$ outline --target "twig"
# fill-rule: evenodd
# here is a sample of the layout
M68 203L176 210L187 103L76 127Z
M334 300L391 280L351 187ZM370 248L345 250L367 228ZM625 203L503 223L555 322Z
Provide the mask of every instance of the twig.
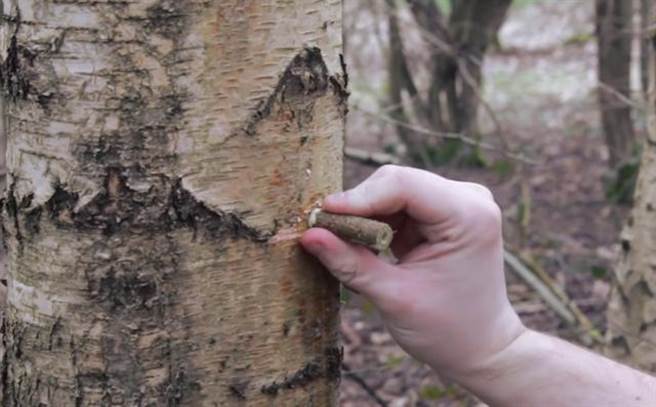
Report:
M561 300L569 309L576 319L579 325L585 333L594 341L599 344L603 344L604 342L603 338L599 331L581 310L578 306L539 264L530 254L519 254L518 257L527 264L530 269L547 285L548 285L552 292L558 296Z
M358 216L339 214L326 212L318 208L312 210L309 216L308 223L310 227L319 227L327 229L339 236L354 243L364 245L380 252L387 250L393 238L394 233L391 227L386 223Z
M400 162L399 158L393 155L385 153L379 152L370 152L363 150L353 148L349 147L346 147L344 152L345 156L350 159L361 163L367 165L376 166L380 166L388 164L399 164Z
M418 133L440 138L458 140L466 144L492 151L499 152L515 160L523 162L528 164L535 165L536 162L524 156L504 151L495 146L466 136L460 133L446 132L438 132L419 126L399 121L391 117L373 112L363 109L356 105L353 109L375 118L393 125L405 127Z
M601 90L613 95L621 102L630 107L642 112L644 112L648 109L643 105L635 102L627 96L605 83L599 81L598 86Z
M380 407L386 407L389 405L377 395L376 391L369 386L364 379L351 370L349 366L343 363L342 367L344 371L344 377L353 381L359 385L371 398L375 400Z
M504 248L504 259L511 269L517 275L537 293L541 296L544 301L564 320L570 325L574 325L576 322L576 318L564 303L555 295L553 291L514 255Z
M494 125L495 129L495 133L500 140L504 148L504 152L507 154L515 154L514 150L511 146L505 134L505 131L502 126L500 121L491 105L483 97L480 90L480 84L477 84L466 65L461 59L456 57L456 62L458 69L462 76L474 93L474 95L480 104L488 114Z

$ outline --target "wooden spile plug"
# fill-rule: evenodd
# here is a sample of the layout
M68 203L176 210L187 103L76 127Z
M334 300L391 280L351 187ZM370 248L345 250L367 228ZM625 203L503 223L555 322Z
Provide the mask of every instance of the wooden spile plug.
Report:
M385 223L363 217L330 213L317 208L311 211L308 221L310 227L319 227L327 229L342 238L358 244L364 245L379 252L386 251L389 247L392 241L394 233L391 227Z

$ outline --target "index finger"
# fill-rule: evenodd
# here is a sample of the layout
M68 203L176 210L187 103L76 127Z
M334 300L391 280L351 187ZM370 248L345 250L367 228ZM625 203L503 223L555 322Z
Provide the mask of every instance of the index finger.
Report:
M418 222L425 224L432 224L439 223L458 214L463 198L467 200L469 188L460 187L458 182L452 181L427 171L413 168L396 166L383 166L367 179L353 189L328 196L324 201L323 208L331 212L349 214L367 217L389 215L399 212L404 212Z

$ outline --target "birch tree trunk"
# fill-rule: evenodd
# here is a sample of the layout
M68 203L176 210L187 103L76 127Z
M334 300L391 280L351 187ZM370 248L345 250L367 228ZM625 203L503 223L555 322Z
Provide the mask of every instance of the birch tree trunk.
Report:
M337 0L138 0L134 1L36 0L3 0L2 63L8 156L8 185L4 208L9 270L8 311L3 325L5 355L2 366L2 406L215 406L236 405L325 406L334 404L342 357L337 341L338 284L299 249L295 238L304 227L305 212L327 193L340 190L346 87L341 58L341 2Z
M656 368L656 198L656 48L656 32L654 24L656 18L652 15L651 31L649 35L651 47L649 54L649 70L650 74L648 134L643 149L640 171L638 179L634 207L622 235L622 256L615 274L616 280L608 310L607 354L640 368L655 372Z

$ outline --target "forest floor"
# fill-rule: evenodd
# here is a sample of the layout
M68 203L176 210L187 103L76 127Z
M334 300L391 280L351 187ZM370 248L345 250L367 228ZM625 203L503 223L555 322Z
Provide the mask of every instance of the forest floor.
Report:
M488 155L489 166L478 168L449 165L433 168L443 176L486 184L492 190L504 213L504 232L508 246L517 252L528 253L551 275L601 332L605 331L604 316L612 270L617 258L619 235L627 207L611 202L606 192L609 177L606 150L600 128L596 100L596 44L594 38L594 1L546 1L517 1L498 37L502 46L488 55L484 66L485 99L497 117L510 144L535 160L535 164L522 167L515 162ZM358 295L350 295L343 309L341 326L347 367L341 387L341 406L476 406L482 404L463 390L439 377L404 353L386 332L373 306ZM347 0L346 25L347 56L352 82L352 104L347 135L347 146L372 151L388 150L398 143L392 127L376 116L365 112L381 112L386 90L385 53L386 23L379 2L357 2ZM525 323L530 327L578 342L583 338L579 329L569 327L528 287L507 270L510 298ZM349 188L367 177L376 168L346 161L345 186ZM406 41L407 52L420 66L424 57L418 36L410 33ZM490 121L482 109L481 128L490 128ZM520 222L525 207L530 207L530 217ZM413 26L409 16L404 28ZM423 70L415 67L420 79Z

